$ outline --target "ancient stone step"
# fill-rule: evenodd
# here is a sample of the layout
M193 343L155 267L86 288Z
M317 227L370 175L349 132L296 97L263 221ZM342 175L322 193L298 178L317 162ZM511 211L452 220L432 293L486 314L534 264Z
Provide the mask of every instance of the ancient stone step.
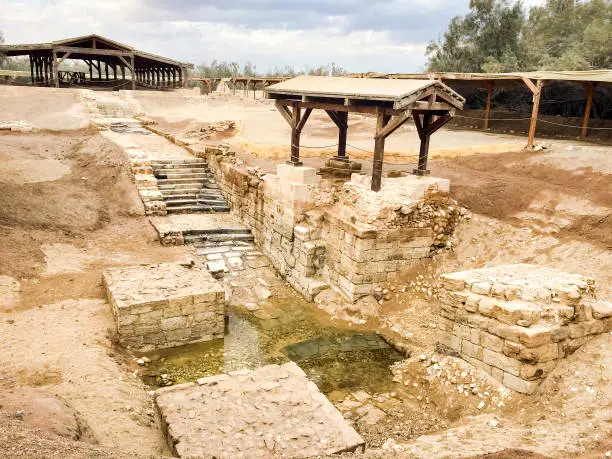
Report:
M184 190L163 190L162 195L165 200L186 199L191 199L198 200L196 199L209 200L224 200L224 198L220 192L216 192L216 190L212 190L209 192L203 192L199 189L193 190Z
M195 198L171 199L163 199L168 207L173 207L185 205L195 205L216 206L220 206L227 207L227 202L223 199L201 199L194 197Z
M167 174L172 173L172 174L179 173L195 173L210 172L210 170L206 165L201 167L174 167L170 168L162 167L158 167L152 168L156 174L159 173Z
M210 184L217 185L209 178L204 177L200 178L178 178L168 179L162 178L158 179L158 185L200 185L202 186L206 184Z
M169 213L185 213L208 212L229 212L229 207L221 205L210 206L206 205L183 205L181 206L167 206L166 210Z
M248 242L253 242L254 238L252 234L239 234L223 233L217 232L219 233L207 234L194 234L184 235L184 242L193 244L195 247L199 248L201 247L199 243L213 242L217 243L222 242L233 242L237 241Z
M177 173L155 172L154 170L154 175L159 179L187 179L189 178L198 180L203 178L212 179L213 177L212 173L208 172L186 173Z
M201 159L197 158L191 159L166 159L168 160L161 159L157 159L152 162L153 167L161 166L168 167L186 167L183 165L189 165L189 167L193 167L193 165L197 165L202 164L207 165L207 162Z

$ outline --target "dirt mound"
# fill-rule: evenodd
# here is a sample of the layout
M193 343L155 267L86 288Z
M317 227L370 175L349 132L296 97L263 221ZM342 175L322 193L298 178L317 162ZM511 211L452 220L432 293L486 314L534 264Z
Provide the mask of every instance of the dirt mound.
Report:
M77 132L60 136L44 133L0 136L0 158L5 166L0 181L0 194L3 198L3 204L0 208L0 257L13 261L10 265L0 267L0 273L16 277L32 275L29 253L37 260L42 260L43 255L38 247L41 242L55 242L58 237L84 238L87 233L105 227L111 219L143 215L143 208L134 186L123 152L100 135L87 132ZM20 162L25 160L29 163L30 173L24 175ZM47 169L45 174L36 174L36 167ZM32 182L32 175L39 177ZM17 166L13 169L9 168L13 164Z
M0 450L0 455L4 458L28 458L37 459L42 457L51 459L56 458L60 459L77 458L109 458L134 457L133 454L123 454L115 450L95 446L61 437L43 430L31 427L11 414L0 411Z
M57 131L82 129L89 126L89 119L83 106L80 102L78 90L66 89L8 86L0 86L0 121L25 121L39 129Z
M578 238L605 247L612 247L612 175L592 170L583 170L579 173L561 169L552 165L539 164L529 160L539 154L530 152L520 152L501 155L476 155L456 158L452 160L432 160L431 165L432 175L451 179L451 192L457 201L474 212L518 224L525 224L526 216L521 213L536 214L545 228L551 220L563 214L564 220L562 224L552 230L558 237L568 236ZM580 209L559 209L561 196L566 196L571 201L588 203ZM538 204L544 193L557 196L556 202L545 202ZM603 210L589 214L587 207L599 208Z

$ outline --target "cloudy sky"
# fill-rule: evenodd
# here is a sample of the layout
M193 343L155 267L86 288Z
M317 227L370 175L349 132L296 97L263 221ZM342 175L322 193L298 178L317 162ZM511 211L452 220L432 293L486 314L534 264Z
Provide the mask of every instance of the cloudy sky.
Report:
M467 13L469 0L145 0L0 0L0 29L4 32L6 43L36 43L95 33L130 45L142 50L198 64L216 59L243 62L251 61L261 73L278 66L291 65L300 71L306 67L334 62L350 71L410 72L423 70L424 50L429 41L441 36L452 16ZM542 4L545 0L523 0L526 5Z

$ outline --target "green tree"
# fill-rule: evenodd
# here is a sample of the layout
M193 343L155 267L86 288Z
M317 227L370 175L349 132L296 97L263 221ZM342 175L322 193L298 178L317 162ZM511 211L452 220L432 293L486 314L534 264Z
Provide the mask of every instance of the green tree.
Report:
M520 1L510 4L509 0L470 0L470 11L466 16L453 18L442 40L434 41L429 44L426 51L429 71L448 71L481 72L486 68L490 71L503 71L517 64L522 58L521 41L520 43L521 30L525 22L525 14Z
M469 14L453 18L442 40L430 43L426 52L429 69L433 71L502 72L537 70L582 70L612 67L612 2L608 0L547 0L544 5L532 7L527 17L519 1L501 0L471 0Z

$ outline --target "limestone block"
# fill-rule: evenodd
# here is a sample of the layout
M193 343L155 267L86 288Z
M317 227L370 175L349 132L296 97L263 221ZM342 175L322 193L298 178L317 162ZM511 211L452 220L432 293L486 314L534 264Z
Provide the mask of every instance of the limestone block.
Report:
M594 300L590 304L592 310L592 314L594 319L602 319L612 317L612 302L600 300Z
M483 353L483 358L484 362L488 364L498 368L506 372L516 376L520 375L520 369L521 365L519 361L508 357L500 353L492 351L488 349L484 348Z
M539 385L540 380L536 381L527 381L509 373L504 373L502 384L507 387L520 393L527 394L532 394L536 390Z

